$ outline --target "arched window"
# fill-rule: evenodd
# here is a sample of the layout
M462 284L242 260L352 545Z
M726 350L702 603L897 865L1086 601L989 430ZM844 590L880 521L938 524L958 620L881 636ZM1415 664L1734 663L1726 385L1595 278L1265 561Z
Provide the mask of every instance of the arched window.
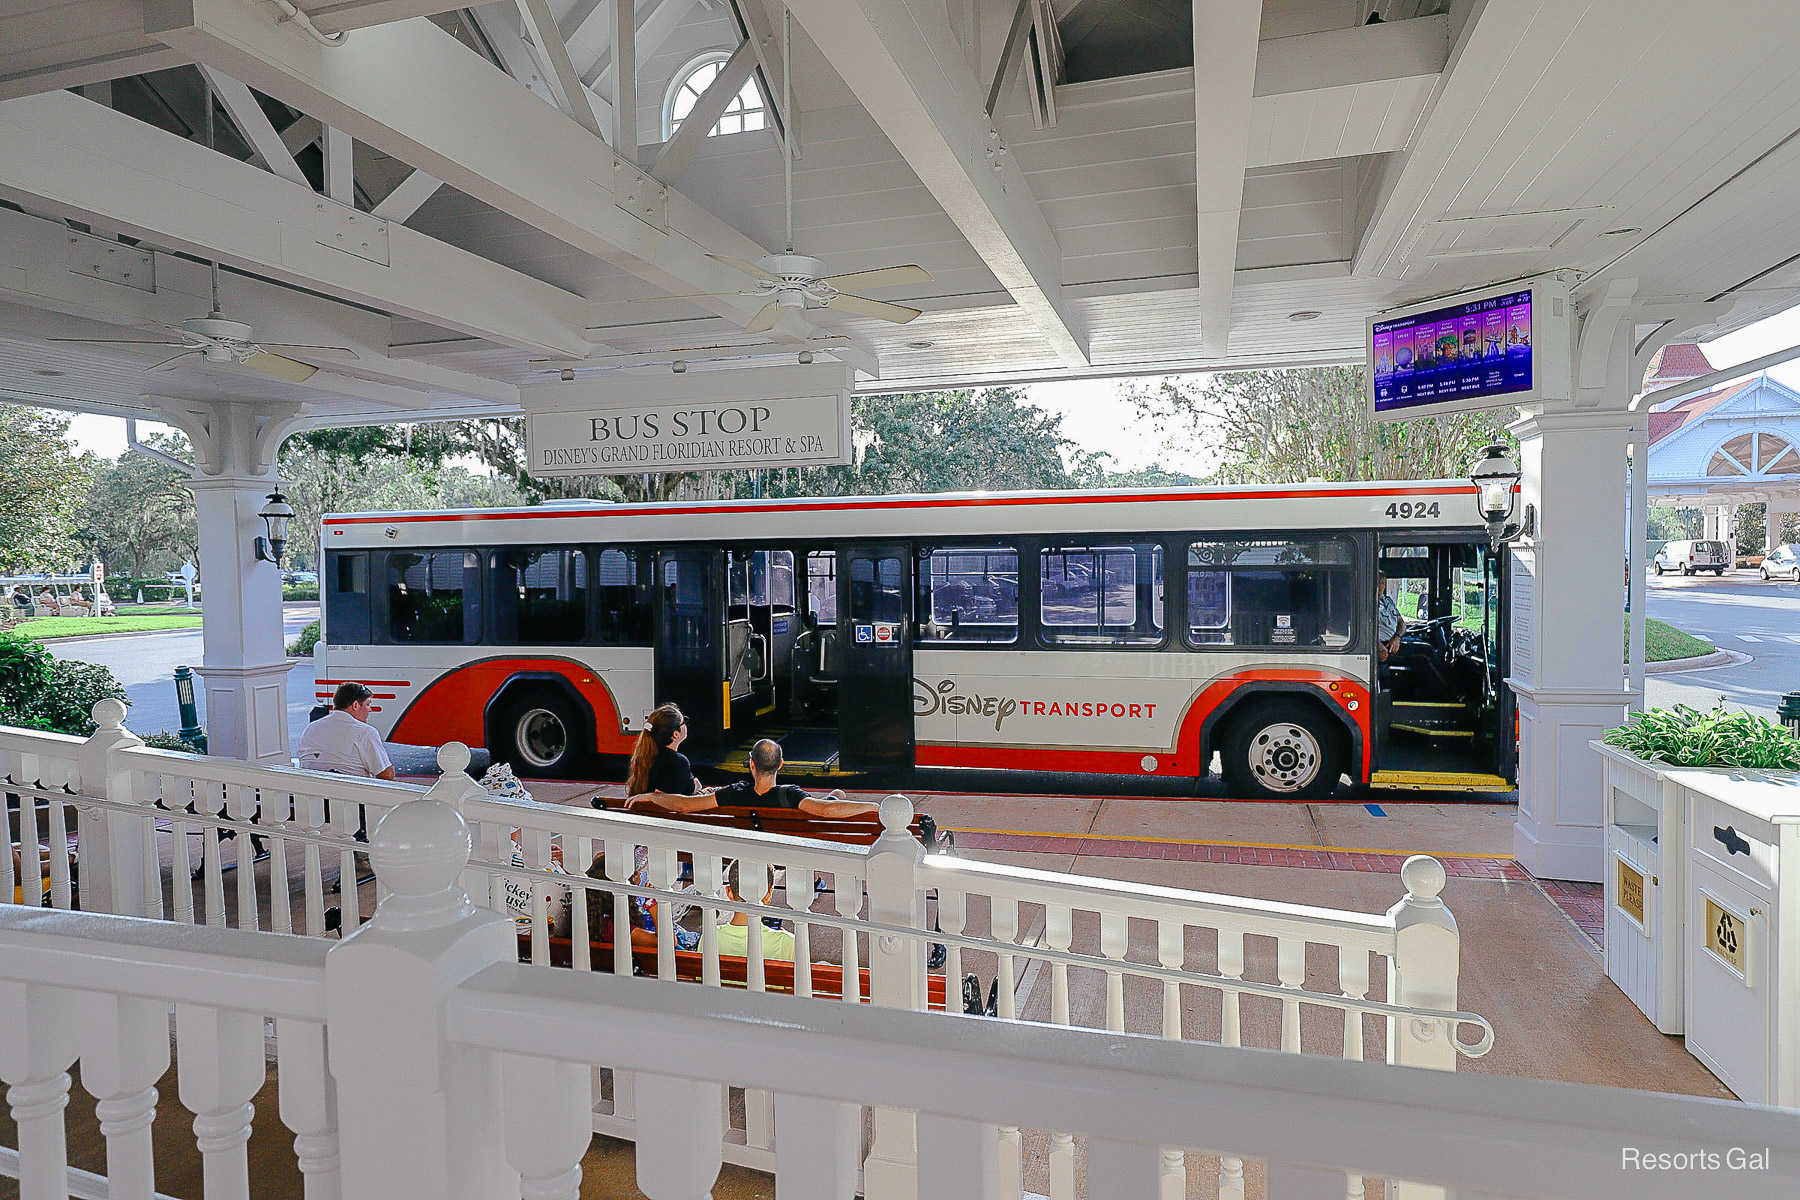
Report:
M1707 471L1708 476L1761 475L1800 473L1800 452L1787 440L1772 433L1755 432L1741 434L1727 441L1712 455Z
M729 56L721 52L701 57L677 74L664 105L664 141L672 136L723 68ZM759 130L767 127L767 110L754 77L747 81L727 105L722 115L707 136Z

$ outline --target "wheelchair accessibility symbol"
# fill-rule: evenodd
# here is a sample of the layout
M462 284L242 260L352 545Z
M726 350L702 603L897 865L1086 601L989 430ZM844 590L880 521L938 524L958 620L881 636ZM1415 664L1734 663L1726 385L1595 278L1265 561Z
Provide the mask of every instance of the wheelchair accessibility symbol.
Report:
M859 644L872 644L875 640L875 632L873 624L855 624L854 629L854 643Z

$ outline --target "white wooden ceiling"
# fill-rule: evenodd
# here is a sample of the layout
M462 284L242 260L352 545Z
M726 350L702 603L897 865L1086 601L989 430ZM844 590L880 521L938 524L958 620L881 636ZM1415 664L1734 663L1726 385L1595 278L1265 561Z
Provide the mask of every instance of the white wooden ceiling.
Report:
M546 0L561 52L525 17L541 0L460 9L439 0L303 1L323 34L349 31L345 45L327 49L253 0L0 0L0 257L0 396L121 412L222 395L299 404L320 423L514 411L517 385L572 362L729 344L797 349L836 336L864 391L1355 360L1368 313L1392 304L1558 268L1582 273L1578 297L1630 276L1643 296L1738 301L1719 332L1800 302L1800 12L1787 0L1740 0L1727 8L1666 0L1264 0L1236 58L1216 59L1246 0L1052 0L1047 10L1080 56L1082 82L1035 86L1029 56L983 111L1018 4L1011 0L792 0L793 244L839 273L916 261L935 281L875 294L925 311L904 327L819 309L761 336L741 333L758 300L678 296L736 290L741 279L705 253L754 258L784 244L782 154L774 130L703 139L683 166L658 172L663 104L672 81L703 54L734 52L748 23L779 102L780 0L629 0L636 25L636 144L625 150L615 115L614 0ZM355 363L329 362L304 386L204 364L146 375L149 348L74 347L48 337L125 336L205 310L204 257L225 262L229 312L271 339L356 346ZM156 250L155 288L81 273L64 248L70 226ZM392 220L390 261L320 252L342 212L325 193ZM198 64L253 87L256 111L219 116L216 150L204 149ZM321 163L352 138L353 187L324 177ZM558 110L559 62L575 75L584 110ZM1236 229L1235 254L1217 249L1221 218ZM1208 51L1197 90L1192 41Z

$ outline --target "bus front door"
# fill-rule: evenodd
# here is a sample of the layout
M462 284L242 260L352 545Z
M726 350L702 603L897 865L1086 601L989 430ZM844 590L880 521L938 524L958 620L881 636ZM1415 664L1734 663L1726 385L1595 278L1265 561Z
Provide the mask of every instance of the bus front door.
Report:
M657 558L658 628L654 654L654 692L657 703L675 702L689 718L689 737L683 752L700 761L717 761L724 753L731 719L730 676L727 664L726 577L725 551L714 549L680 548L660 551Z
M842 767L849 770L890 772L910 769L914 762L914 724L912 696L912 565L908 546L893 543L839 545L836 563L839 587L837 632L841 665L838 701Z

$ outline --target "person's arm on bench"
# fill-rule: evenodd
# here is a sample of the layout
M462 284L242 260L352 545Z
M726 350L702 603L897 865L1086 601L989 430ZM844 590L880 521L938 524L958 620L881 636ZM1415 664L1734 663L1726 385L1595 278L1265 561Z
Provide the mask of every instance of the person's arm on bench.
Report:
M880 808L877 804L849 801L841 789L832 791L825 797L805 797L796 807L796 811L815 817L828 818L856 817L877 814Z
M647 792L627 798L624 804L626 810L639 806L679 813L707 811L719 807L712 791L709 789L694 795L682 795L660 792Z

